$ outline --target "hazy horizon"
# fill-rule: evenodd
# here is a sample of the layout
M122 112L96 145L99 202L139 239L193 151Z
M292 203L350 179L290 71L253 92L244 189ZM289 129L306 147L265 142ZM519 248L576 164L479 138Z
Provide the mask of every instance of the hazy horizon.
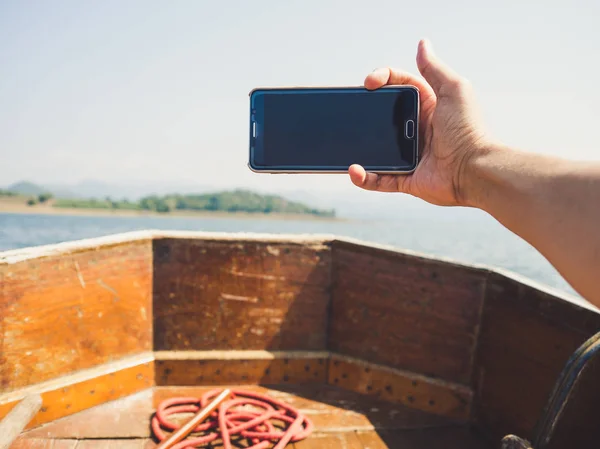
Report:
M184 1L173 3L134 0L124 3L113 0L99 3L7 1L0 5L0 152L0 186L26 179L41 184L72 184L89 179L112 183L180 183L228 188L239 187L267 190L323 189L355 193L346 176L273 176L252 174L247 167L248 92L256 86L361 84L365 75L377 66L390 65L416 72L415 53L418 40L427 36L442 59L473 82L485 120L493 136L523 149L581 159L600 159L595 131L598 120L600 62L594 57L600 38L595 22L600 13L599 2L504 2L488 5L475 1L446 2L435 0L425 3L377 2L377 9L356 1L239 1L226 2Z

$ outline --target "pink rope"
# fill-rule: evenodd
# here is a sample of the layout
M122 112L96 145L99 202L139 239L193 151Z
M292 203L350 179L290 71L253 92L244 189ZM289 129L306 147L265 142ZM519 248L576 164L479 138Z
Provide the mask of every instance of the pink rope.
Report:
M222 440L224 449L232 449L231 436L237 436L248 439L253 445L246 449L266 449L274 444L273 449L281 449L291 442L297 442L309 436L313 429L313 422L292 406L263 394L234 389L232 393L233 398L223 402L207 420L194 429L194 433L201 433L201 435L188 437L171 448L174 449L190 449L220 439ZM154 434L161 442L169 436L163 429L174 431L180 427L169 420L169 416L180 413L197 413L222 391L216 389L207 392L199 399L195 397L184 397L167 399L160 403L152 420L151 427Z

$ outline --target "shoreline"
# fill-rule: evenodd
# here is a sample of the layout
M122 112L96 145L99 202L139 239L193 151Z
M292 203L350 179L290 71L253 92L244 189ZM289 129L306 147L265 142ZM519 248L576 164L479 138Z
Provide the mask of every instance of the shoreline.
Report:
M332 221L339 222L348 220L337 217L320 217L315 215L305 214L292 214L274 213L270 214L260 213L215 211L176 211L165 213L161 213L150 211L145 211L110 209L59 208L48 205L40 205L30 206L10 201L0 201L0 214L39 215L72 216L105 217L121 217L125 218L146 217L177 218L216 218L239 219L293 220L322 221Z

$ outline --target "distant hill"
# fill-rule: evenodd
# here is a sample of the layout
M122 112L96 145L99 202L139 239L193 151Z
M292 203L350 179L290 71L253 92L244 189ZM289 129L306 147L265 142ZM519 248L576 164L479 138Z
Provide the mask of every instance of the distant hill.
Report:
M48 192L48 190L43 187L28 181L22 181L13 184L9 186L4 190L18 194L28 196L36 196Z
M253 191L241 190L228 191L206 194L185 195L179 194L170 194L161 196L153 195L144 197L138 201L116 200L110 198L98 199L69 199L59 198L55 200L54 207L69 208L129 210L150 211L162 213L182 211L243 212L268 214L272 213L283 214L308 214L321 217L335 217L335 209L318 209L299 202L291 201L276 195L262 195Z

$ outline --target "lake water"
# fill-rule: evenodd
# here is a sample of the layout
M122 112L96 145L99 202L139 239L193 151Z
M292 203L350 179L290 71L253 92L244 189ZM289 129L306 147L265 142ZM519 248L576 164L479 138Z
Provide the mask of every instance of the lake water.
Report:
M155 217L108 217L0 214L0 251L19 248L146 229L233 232L301 233L335 234L439 256L449 257L460 262L475 263L504 268L544 284L572 294L573 290L538 252L525 242L505 229L490 217L478 211L443 208L434 208L413 211L400 219L392 220L360 220L338 221L312 220L284 220L255 218Z

